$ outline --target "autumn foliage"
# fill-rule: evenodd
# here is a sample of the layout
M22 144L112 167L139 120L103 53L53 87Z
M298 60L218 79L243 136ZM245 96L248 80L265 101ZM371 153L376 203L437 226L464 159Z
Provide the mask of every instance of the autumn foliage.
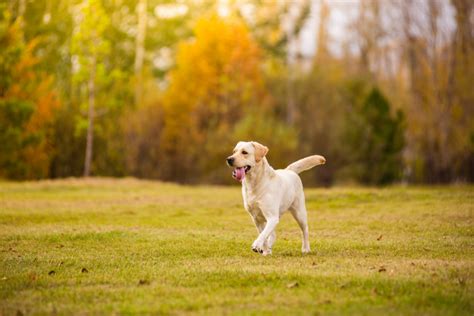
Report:
M471 80L474 75L473 3L469 0L431 1L382 1L362 0L348 5L357 7L355 16L346 25L344 38L334 38L330 31L332 11L339 8L328 1L238 2L188 2L79 0L37 1L16 0L1 5L0 36L0 178L29 179L88 175L97 176L133 176L185 183L233 183L224 160L238 140L258 140L270 148L268 158L274 166L280 168L305 155L323 154L328 162L323 169L301 176L308 185L352 182L379 185L397 182L432 183L474 180L474 98ZM310 21L318 24L312 35L317 38L312 55L301 53Z
M0 89L0 137L2 145L2 151L0 157L0 176L19 179L35 179L47 177L49 173L49 168L53 151L50 141L52 124L54 117L54 112L60 104L56 94L53 89L54 85L52 76L40 72L35 69L40 60L34 56L34 50L39 41L33 40L23 45L19 40L21 33L18 20L15 24L5 25L0 36L0 41L2 48L0 55L2 62Z
M233 128L244 115L256 107L262 107L264 95L260 65L261 60L260 52L245 26L237 21L226 22L215 17L198 21L195 28L195 38L179 46L176 61L176 68L170 73L170 86L163 99L164 114L164 124L161 138L162 162L165 166L163 175L165 179L179 179L183 181L200 178L207 168L206 164L215 163L218 155L222 156L232 143ZM222 148L225 143L229 146Z

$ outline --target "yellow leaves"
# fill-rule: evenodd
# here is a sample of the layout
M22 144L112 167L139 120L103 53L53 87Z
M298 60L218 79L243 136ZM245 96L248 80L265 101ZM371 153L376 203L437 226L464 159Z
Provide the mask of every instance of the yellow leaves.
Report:
M175 170L171 172L175 178L178 173L182 174L186 173L185 169L187 164L198 163L199 157L198 149L206 151L213 147L209 142L211 133L220 133L224 137L216 136L210 138L222 144L222 139L231 137L231 131L236 123L242 118L248 108L261 105L264 94L263 82L260 69L261 55L259 47L252 38L245 25L237 19L230 18L222 19L216 16L210 18L198 20L194 29L194 39L179 44L176 60L176 68L170 73L170 85L163 99L164 113L164 127L161 139L161 146L166 154L164 160L175 157L165 164Z
M195 39L190 42L184 43L179 46L177 57L177 69L171 73L172 83L176 86L188 85L199 90L190 89L198 95L209 87L222 88L218 86L220 77L227 76L241 80L243 78L252 79L260 77L258 66L260 58L259 50L257 46L250 37L250 34L242 23L235 21L225 21L213 16L212 18L199 20L196 25L195 30Z
M214 111L230 102L225 98L238 91L247 90L251 88L257 91L261 85L261 79L259 67L260 57L259 49L252 39L246 27L239 21L228 21L214 17L200 20L196 23L194 40L184 43L179 46L177 57L177 67L171 74L171 83L165 104L169 107L180 106L182 110L193 110L204 104Z

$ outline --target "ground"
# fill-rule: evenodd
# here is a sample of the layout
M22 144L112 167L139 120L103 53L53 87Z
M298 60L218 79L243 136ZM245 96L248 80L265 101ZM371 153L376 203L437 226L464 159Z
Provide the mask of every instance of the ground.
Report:
M277 229L278 238L271 257L264 257L251 251L251 245L256 236L256 230L242 206L239 187L197 186L193 187L130 179L97 179L85 180L70 179L66 180L17 183L0 182L0 315L61 314L224 314L313 315L317 314L410 315L474 315L473 277L474 273L474 186L416 187L306 189L312 254L301 255L300 229L288 213L283 217Z

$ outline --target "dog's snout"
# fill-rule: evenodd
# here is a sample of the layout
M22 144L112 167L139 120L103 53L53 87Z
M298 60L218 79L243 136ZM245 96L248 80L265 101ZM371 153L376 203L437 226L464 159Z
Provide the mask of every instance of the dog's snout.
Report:
M226 160L228 165L231 166L233 165L235 159L232 157L228 157Z

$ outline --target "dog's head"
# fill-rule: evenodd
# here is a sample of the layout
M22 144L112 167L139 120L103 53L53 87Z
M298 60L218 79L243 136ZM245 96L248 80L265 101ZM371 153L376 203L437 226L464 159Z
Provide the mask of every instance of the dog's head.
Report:
M244 179L246 174L248 173L259 164L268 152L268 148L260 143L252 141L250 142L244 142L240 141L242 142L238 142L233 151L233 154L226 159L227 163L230 167L234 168L232 175L236 180L241 181Z

